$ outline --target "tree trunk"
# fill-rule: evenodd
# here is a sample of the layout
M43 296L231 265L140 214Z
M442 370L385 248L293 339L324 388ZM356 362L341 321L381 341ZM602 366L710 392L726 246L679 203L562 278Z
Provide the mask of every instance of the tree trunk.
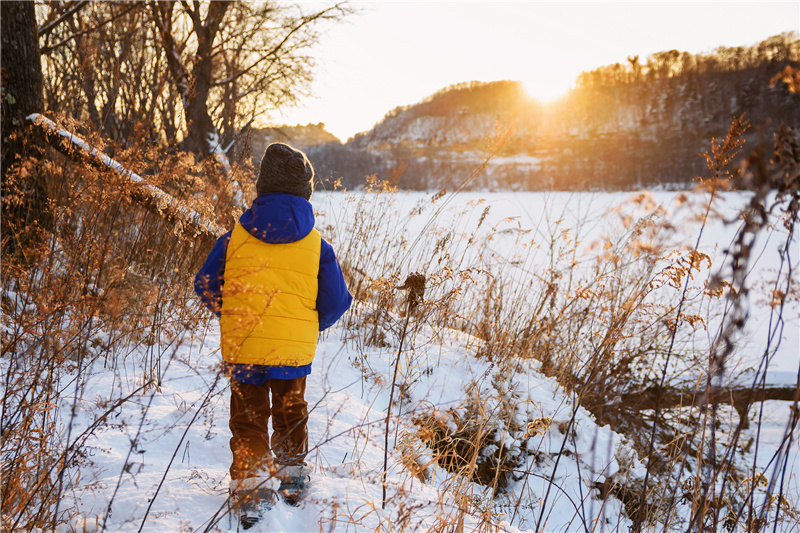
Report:
M202 21L200 17L199 8L191 14L193 21L194 32L197 38L197 59L194 64L193 74L194 88L194 93L187 101L187 124L190 136L193 140L199 153L208 156L217 151L220 143L219 134L212 120L208 111L207 103L213 79L213 60L212 55L215 39L229 3L224 1L212 1L209 5L206 20Z
M29 246L39 233L41 225L46 225L46 196L43 177L37 172L14 172L14 166L29 153L29 141L24 134L26 126L24 119L28 114L43 112L43 81L39 50L37 26L33 1L14 2L0 2L2 25L1 59L2 67L2 179L2 252L4 257L20 253L27 255Z
M173 2L155 2L151 4L155 22L161 38L170 71L182 100L186 117L187 137L188 149L205 157L213 154L219 141L218 132L208 112L207 102L213 81L213 59L212 54L215 40L225 13L229 6L229 2L219 1L210 2L205 20L202 20L199 5L192 11L186 3L184 6L192 21L192 29L197 41L197 50L191 73L181 60L179 49L172 27Z

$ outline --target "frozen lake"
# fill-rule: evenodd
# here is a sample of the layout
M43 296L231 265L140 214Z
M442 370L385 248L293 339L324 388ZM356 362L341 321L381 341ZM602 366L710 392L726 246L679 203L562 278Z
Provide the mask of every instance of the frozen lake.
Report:
M339 251L352 236L347 234L354 224L366 225L364 218L370 219L373 243L385 238L396 244L395 250L376 257L372 276L396 273L401 276L416 270L424 272L431 270L430 250L444 242L447 249L446 261L451 261L453 270L471 267L511 269L524 276L546 267L553 259L548 243L566 239L574 245L573 267L578 273L595 263L598 248L613 246L629 236L637 221L654 220L662 227L649 238L664 243L671 249L685 252L694 249L700 235L698 249L712 258L712 266L699 272L694 283L701 283L725 265L725 251L735 237L739 224L723 222L722 218L733 219L750 198L749 193L723 193L717 196L705 224L700 223L710 196L705 193L649 192L585 193L554 192L548 193L519 192L513 193L464 192L439 196L424 192L370 193L349 193L317 191L312 200L318 215L317 226ZM773 283L778 276L786 276L787 264L781 265L779 249L786 240L787 232L779 222L758 236L750 262L747 286L751 287L746 334L737 340L737 359L731 370L736 373L757 365L763 354L770 327L777 319L769 304ZM797 298L799 242L795 236L789 248L795 294L783 311L780 347L769 356L769 382L796 383L800 360L800 324ZM708 336L714 330L709 321Z

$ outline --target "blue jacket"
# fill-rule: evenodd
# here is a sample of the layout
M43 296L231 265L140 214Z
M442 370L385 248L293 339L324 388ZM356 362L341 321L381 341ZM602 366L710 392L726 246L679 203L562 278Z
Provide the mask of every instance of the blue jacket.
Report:
M239 221L248 233L262 241L272 243L286 243L298 241L310 233L315 223L313 208L308 201L300 197L282 193L268 193L257 196L250 208L243 214ZM318 294L316 302L320 331L327 329L339 319L353 302L348 290L340 267L332 247L323 239L321 243L318 283ZM204 305L220 317L227 250L231 232L227 232L217 240L208 257L195 278L195 290ZM233 380L260 384L269 379L290 379L310 373L311 364L299 367L248 365L228 365Z

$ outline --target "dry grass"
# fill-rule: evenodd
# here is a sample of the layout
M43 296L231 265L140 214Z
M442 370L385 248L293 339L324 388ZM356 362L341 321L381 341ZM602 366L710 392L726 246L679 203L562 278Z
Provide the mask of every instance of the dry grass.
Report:
M45 184L48 201L43 223L38 225L38 239L26 239L27 246L16 255L4 255L2 273L3 334L0 355L8 362L3 380L2 423L2 512L4 524L13 530L52 527L64 522L70 511L53 504L80 482L80 469L92 460L85 454L84 443L97 430L110 422L107 417L131 396L110 400L107 412L91 426L81 430L59 427L59 411L74 409L82 396L86 369L99 359L111 372L135 358L136 375L128 376L139 392L160 386L165 349L172 353L182 332L195 327L204 316L193 303L192 278L208 251L130 200L131 186L114 173L77 165L51 150L19 162L12 170L12 182L34 176ZM179 154L160 161L161 150L144 144L116 156L124 164L136 169L146 164L156 165L158 185L187 200L203 181L195 178L197 168ZM3 247L7 250L7 239L19 228L5 226ZM16 201L12 186L3 195L3 203ZM211 214L207 204L192 206Z
M376 347L396 355L395 407L414 423L399 430L398 450L413 482L427 482L436 467L448 473L431 531L461 531L468 521L478 531L502 530L494 500L515 482L539 475L524 466L540 452L527 449L529 440L556 430L562 439L546 494L540 496L537 531L544 527L558 463L576 432L575 414L580 406L628 437L648 469L645 479L632 476L634 457L617 457L621 472L594 487L601 496L621 499L635 528L756 531L773 522L797 517L797 510L781 491L783 485L737 459L750 444L739 442L739 432L719 433L723 399L715 397L715 377L725 368L748 294L747 270L754 237L770 230L768 212L781 218L791 244L800 202L798 167L800 149L789 131L780 138L774 164L756 155L742 172L730 172L730 154L737 149L738 126L709 152L709 179L698 184L708 192L685 195L700 219L714 215L714 192L747 181L757 192L741 219L745 222L724 265L713 265L695 246L680 250L669 246L675 232L647 193L617 211L620 233L594 243L592 261L580 256L585 244L560 217L514 234L515 248L501 258L493 248L493 241L509 224L489 225L489 207L476 202L455 222L440 219L459 191L438 193L410 213L424 229L411 239L392 215L400 198L389 184L370 178L365 191L349 195L341 212L324 218L329 226L321 229L336 249L356 303L342 321L352 348L350 359L369 380L384 379L372 369L371 355ZM51 152L19 163L14 170L20 178L34 173L46 182L49 201L47 226L23 258L4 258L2 277L3 336L1 357L8 359L2 406L2 518L11 529L54 528L70 519L70 511L52 503L81 482L81 467L91 461L82 448L87 438L109 421L104 416L82 431L56 427L59 412L81 397L84 369L97 360L113 370L135 357L137 390L157 388L172 342L207 316L194 304L191 279L208 251L126 198L126 186L114 175L76 165ZM470 336L469 350L492 364L484 378L467 386L461 404L408 411L407 399L420 375L436 366L431 360L422 365L417 347L437 342L452 328ZM229 189L207 168L178 153L163 160L158 149L143 146L116 156L130 168L154 167L152 181L224 225L237 214ZM554 377L576 399L570 420L555 420L533 412L510 378L521 365L535 362L544 374ZM645 411L618 400L675 379L679 371L698 376L698 406ZM769 294L777 318L797 292L795 267L786 261ZM417 509L403 499L402 487L393 502L397 515L379 525L380 531L412 530ZM374 508L332 509L328 522L358 525L380 512ZM424 298L411 305L402 282L413 269L425 276ZM513 522L528 503L518 494L504 518ZM107 404L110 414L130 397L119 397ZM702 311L712 302L720 302L718 315ZM486 487L483 497L475 497L474 485ZM763 347L765 358L775 349L774 343ZM697 345L698 332L712 340Z
M410 218L428 215L422 234L407 242L393 217L386 217L398 200L387 186L371 182L367 192L350 197L353 218L346 212L329 229L334 245L345 250L345 271L358 296L358 309L346 323L365 369L370 346L392 350L403 332L405 299L399 284L416 255L427 278L425 298L410 326L424 324L438 330L457 328L472 336L474 353L512 374L517 361L537 360L543 373L556 378L598 421L626 434L647 466L645 479L609 479L596 489L603 495L621 499L636 530L658 524L667 528L756 530L759 522L789 520L797 513L782 494L773 493L776 482L760 491L751 481L763 474L740 460L745 444L739 441L739 431L719 432L725 398L715 397L715 376L721 376L732 356L736 335L742 328L750 283L747 278L755 236L770 231L767 213L777 213L786 230L780 246L791 246L798 209L797 140L786 130L778 140L776 165L755 154L745 169L730 166L741 147L746 122L736 120L725 140L714 141L706 157L710 177L698 181L697 190L682 199L701 227L716 217L718 193L747 184L758 192L741 215L742 224L723 264L716 265L692 243L687 248L674 248L676 230L646 192L618 210L620 234L596 243L593 263L579 258L579 240L560 219L548 220L532 237L522 233L504 259L490 253L497 228L480 235L488 206L474 228L466 228L468 218L436 225L445 191L410 212ZM537 420L519 425L520 399L499 380L488 397L466 389L463 404L443 410L434 408L414 414L415 429L400 440L403 460L412 475L424 480L432 463L455 475L449 487L454 494L466 494L464 480L490 487L493 494L502 493L522 463L520 452L499 446L494 437L508 434L522 442ZM682 375L703 376L696 389L696 406L658 409L660 392ZM796 266L784 261L772 291L776 318L781 315L788 298L797 298ZM655 412L619 399L656 390ZM765 359L776 347L774 334L763 348ZM571 421L565 421L564 440L568 439ZM413 383L413 370L407 370L406 383ZM460 527L449 516L446 527Z

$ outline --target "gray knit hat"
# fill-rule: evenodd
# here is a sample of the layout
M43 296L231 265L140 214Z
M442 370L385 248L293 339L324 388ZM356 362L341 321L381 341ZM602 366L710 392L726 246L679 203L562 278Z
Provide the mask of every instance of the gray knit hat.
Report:
M295 149L284 143L272 143L266 149L261 162L259 176L256 186L257 194L276 192L291 194L310 200L313 191L314 171L312 164L303 152Z

